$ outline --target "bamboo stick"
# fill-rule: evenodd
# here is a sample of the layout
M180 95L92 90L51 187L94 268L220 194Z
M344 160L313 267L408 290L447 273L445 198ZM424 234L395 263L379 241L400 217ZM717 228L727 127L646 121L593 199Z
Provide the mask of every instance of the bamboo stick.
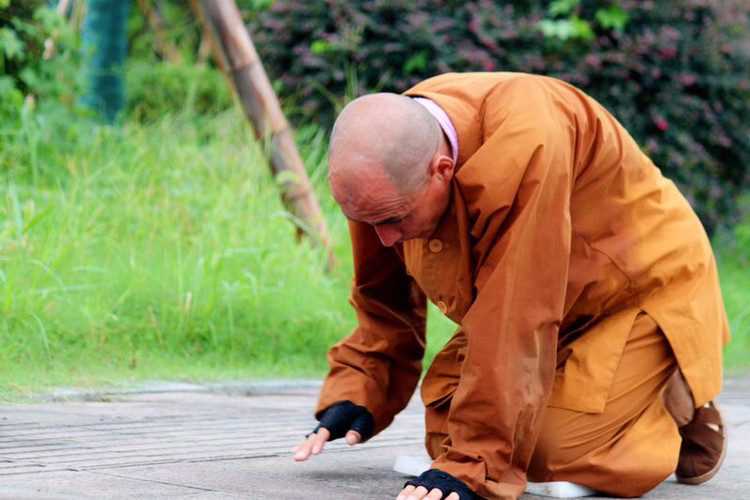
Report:
M256 139L266 145L270 168L281 189L282 201L292 215L296 225L298 237L304 233L321 244L328 251L328 267L332 268L336 264L331 247L329 233L318 202L313 192L301 158L294 142L290 128L234 0L191 0L191 4L204 29L211 44L219 66L224 69L232 82L246 116L252 124Z

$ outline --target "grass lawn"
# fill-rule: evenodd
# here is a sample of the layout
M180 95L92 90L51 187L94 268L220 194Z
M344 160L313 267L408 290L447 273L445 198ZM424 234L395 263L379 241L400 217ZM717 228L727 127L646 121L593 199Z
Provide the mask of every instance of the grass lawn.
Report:
M728 254L719 256L719 271L724 300L733 340L724 348L724 364L728 375L750 372L750 263L734 254Z
M0 296L0 398L11 399L60 386L119 386L143 380L222 381L274 377L321 377L325 372L325 353L329 346L353 327L355 318L347 303L350 262L345 222L332 203L324 178L325 143L321 133L302 129L299 141L329 223L341 264L331 275L324 272L325 254L305 243L296 244L292 225L282 208L263 159L240 115L234 109L210 119L177 114L146 125L128 122L122 128L102 127L81 120L58 128L40 125L0 137ZM729 251L720 261L722 283L734 335L725 357L730 371L750 368L750 267ZM431 308L428 360L452 333L453 325Z
M200 121L179 115L148 126L128 124L121 129L82 124L59 149L37 142L37 149L17 148L21 160L36 162L31 175L17 164L10 167L0 190L0 353L4 390L29 391L56 385L90 385L148 378L199 379L207 378L318 375L324 367L323 351L350 325L345 309L337 304L346 293L345 265L331 275L324 274L322 253L306 244L295 244L293 228L278 199L264 160L239 115L233 110L225 116ZM333 232L341 234L344 222L332 220ZM315 148L317 138L307 140Z

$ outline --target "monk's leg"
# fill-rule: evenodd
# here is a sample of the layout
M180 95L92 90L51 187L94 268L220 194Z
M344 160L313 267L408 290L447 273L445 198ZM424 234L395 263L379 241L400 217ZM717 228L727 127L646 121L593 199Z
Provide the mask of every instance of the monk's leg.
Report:
M442 453L441 446L442 443L447 436L448 433L439 428L443 425L433 425L431 430L429 423L431 414L433 423L437 423L437 419L441 419L442 421L447 423L447 411L441 412L433 408L427 408L428 419L427 430L425 438L425 447L430 457L434 460ZM440 413L446 413L443 415Z
M543 419L542 431L528 471L528 480L537 482L568 481L584 485L601 492L626 497L640 496L653 488L674 472L677 464L681 441L676 422L665 407L662 396L665 387L677 369L677 364L669 344L655 322L643 312L636 319L617 369L610 394L602 414L586 413L548 406Z

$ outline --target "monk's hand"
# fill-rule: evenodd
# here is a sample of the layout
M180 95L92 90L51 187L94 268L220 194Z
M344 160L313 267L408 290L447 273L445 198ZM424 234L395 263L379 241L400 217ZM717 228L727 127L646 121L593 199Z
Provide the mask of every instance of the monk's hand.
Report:
M293 457L295 461L305 461L312 455L316 455L322 452L326 442L343 437L350 446L365 441L371 437L374 429L374 420L371 413L365 408L354 404L349 401L341 401L327 408L320 418L320 423L293 451Z
M449 474L437 469L430 469L419 476L405 483L405 487L399 494L396 500L475 500L479 498L465 483Z

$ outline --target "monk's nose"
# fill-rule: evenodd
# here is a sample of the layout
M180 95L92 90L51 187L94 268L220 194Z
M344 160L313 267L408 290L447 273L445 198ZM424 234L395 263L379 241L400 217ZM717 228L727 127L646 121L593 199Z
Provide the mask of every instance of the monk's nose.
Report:
M384 225L382 226L375 226L375 230L381 242L385 247L389 247L398 242L402 235L402 233L396 226L392 225Z

